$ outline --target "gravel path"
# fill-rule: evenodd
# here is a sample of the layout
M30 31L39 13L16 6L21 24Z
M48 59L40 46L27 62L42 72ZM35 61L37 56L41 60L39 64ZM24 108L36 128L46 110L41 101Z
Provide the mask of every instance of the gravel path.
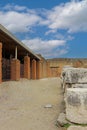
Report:
M56 124L56 120L59 114L62 110L63 109L61 103L63 98L61 89L60 84L60 79L56 78L51 78L47 79L35 80L36 81L31 80L21 79L21 80L17 82L13 81L7 82L3 82L1 86L0 84L0 130L62 130L62 129L57 127ZM52 108L46 108L44 107L48 104L52 104Z

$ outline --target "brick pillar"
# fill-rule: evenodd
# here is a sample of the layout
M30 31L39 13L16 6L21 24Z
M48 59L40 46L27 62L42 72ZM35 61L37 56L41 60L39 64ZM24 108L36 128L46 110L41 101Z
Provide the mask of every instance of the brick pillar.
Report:
M40 79L42 74L42 71L41 64L42 66L41 61L37 61L36 63L37 67L36 69L37 73L37 79Z
M2 43L0 41L0 84L2 81Z
M26 56L24 58L24 78L30 79L30 57Z
M11 62L11 80L14 80L19 81L20 79L20 61L17 59L12 59Z
M36 79L36 60L34 58L32 61L32 79Z
M47 64L47 77L51 77L50 66L50 62L47 62L46 66Z

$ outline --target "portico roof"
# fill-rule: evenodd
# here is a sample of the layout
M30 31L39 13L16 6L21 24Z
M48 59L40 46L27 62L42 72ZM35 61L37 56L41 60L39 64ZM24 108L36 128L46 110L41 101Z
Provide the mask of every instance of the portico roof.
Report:
M3 54L2 52L3 56L4 56L4 55L8 57L11 55L15 56L15 48L17 45L18 53L18 57L19 59L27 55L29 55L31 58L32 59L40 60L40 57L37 55L30 49L24 44L19 40L11 33L3 26L0 24L0 42L2 42L3 46L2 44L3 48Z

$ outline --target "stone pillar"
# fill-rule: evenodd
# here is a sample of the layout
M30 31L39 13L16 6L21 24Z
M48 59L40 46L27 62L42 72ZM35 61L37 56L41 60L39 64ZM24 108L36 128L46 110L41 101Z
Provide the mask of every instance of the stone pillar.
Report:
M15 59L17 59L17 45L15 48Z
M51 63L47 62L47 77L50 77L50 64Z
M36 79L36 60L34 58L32 61L32 79Z
M14 80L19 81L20 79L20 61L17 59L12 59L11 62L11 80Z
M26 56L24 58L24 78L30 79L30 57Z
M0 41L0 84L2 81L2 43Z
M41 77L42 72L41 71L41 61L37 61L36 64L37 62L36 66L37 64L36 72L37 70L37 79L40 79Z

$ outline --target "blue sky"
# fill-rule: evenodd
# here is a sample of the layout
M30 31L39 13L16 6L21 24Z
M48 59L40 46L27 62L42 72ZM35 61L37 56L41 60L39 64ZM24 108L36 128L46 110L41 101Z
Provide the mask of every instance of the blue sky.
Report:
M0 1L0 23L3 25L17 37L26 45L36 53L39 54L39 53L46 58L55 58L59 57L70 58L87 58L87 0L71 0L73 1L65 0L42 0L44 1L38 0L23 0L25 1L19 0L2 0L4 1Z

